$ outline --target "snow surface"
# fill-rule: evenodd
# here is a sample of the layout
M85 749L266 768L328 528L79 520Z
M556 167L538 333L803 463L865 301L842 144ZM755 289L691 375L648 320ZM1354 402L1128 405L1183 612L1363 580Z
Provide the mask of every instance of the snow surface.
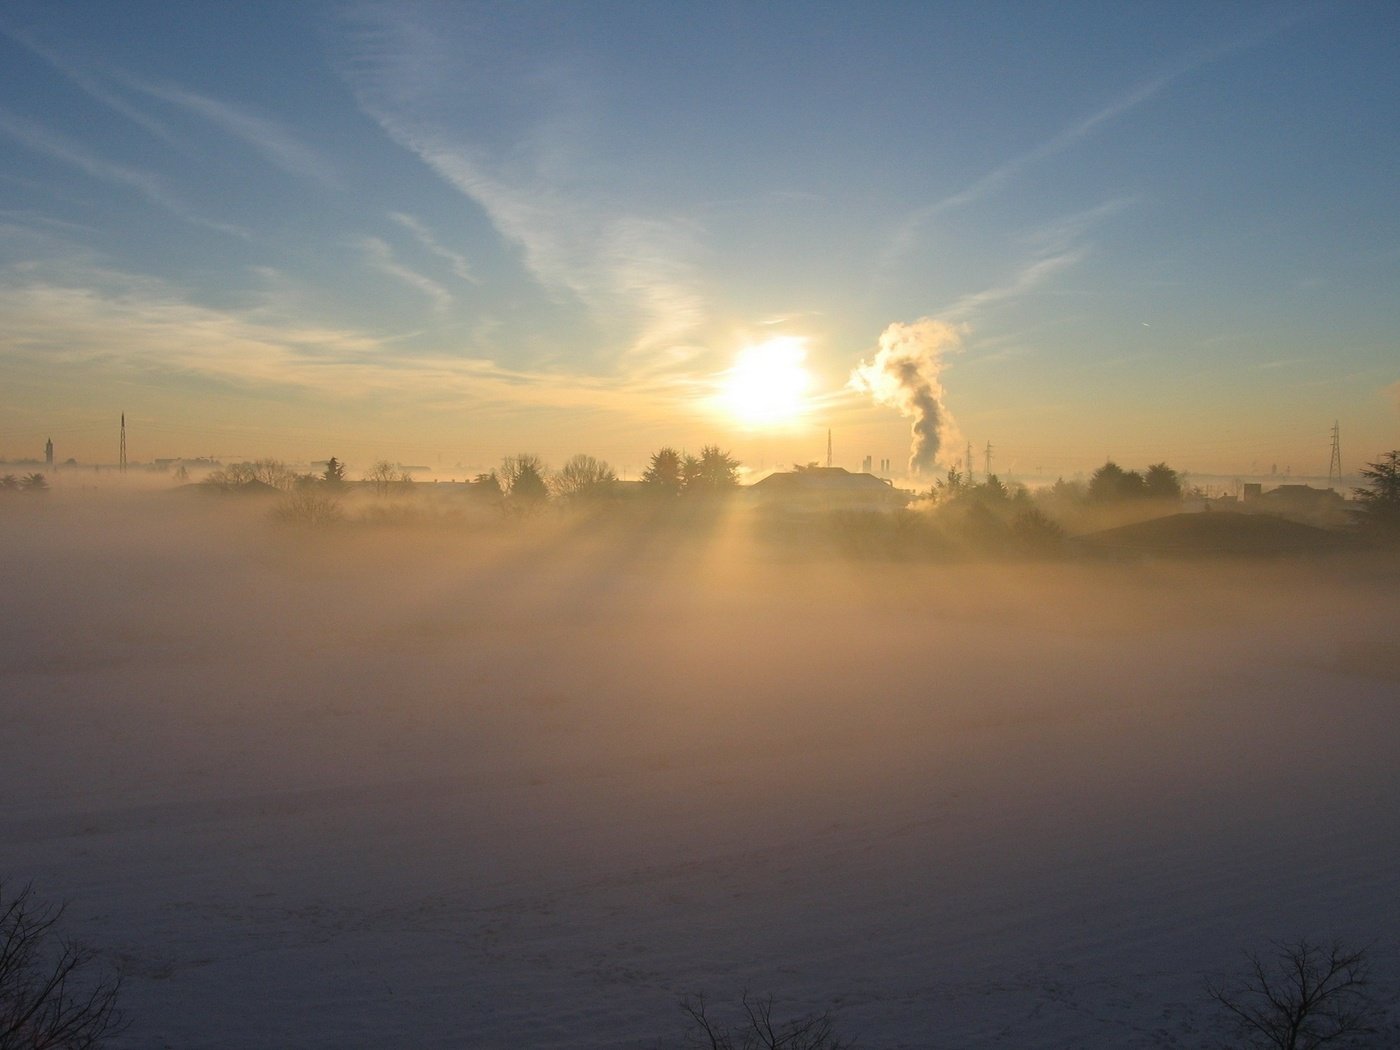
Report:
M0 876L69 902L66 925L125 973L126 1047L658 1047L684 1044L678 997L701 991L721 1009L745 990L776 995L780 1016L833 1007L839 1030L869 1048L1202 1046L1212 1011L1202 985L1272 939L1306 936L1371 944L1379 975L1394 984L1400 940L1400 663L1396 650L1400 573L1356 560L1141 566L888 564L775 552L731 520L705 532L549 520L512 528L369 529L309 536L274 527L262 509L146 496L54 495L0 507L4 621L0 663Z

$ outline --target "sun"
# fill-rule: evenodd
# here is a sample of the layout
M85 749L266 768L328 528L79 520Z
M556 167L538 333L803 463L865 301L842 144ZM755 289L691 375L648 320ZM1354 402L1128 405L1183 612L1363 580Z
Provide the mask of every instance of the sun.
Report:
M719 400L727 413L740 423L756 427L779 426L796 421L807 409L807 394L812 385L812 377L804 366L806 355L805 341L797 337L776 337L740 350L733 366L724 375Z

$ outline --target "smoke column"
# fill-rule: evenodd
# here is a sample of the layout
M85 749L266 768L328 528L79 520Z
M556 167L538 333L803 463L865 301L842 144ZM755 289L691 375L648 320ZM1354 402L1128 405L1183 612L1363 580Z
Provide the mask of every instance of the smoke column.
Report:
M869 393L878 404L891 406L913 420L909 468L911 475L917 476L935 468L940 449L954 434L953 422L942 401L943 393L939 378L944 353L960 350L961 341L959 331L951 325L931 318L922 318L912 324L892 323L880 334L878 351L871 362L862 361L852 374L850 384L853 388Z

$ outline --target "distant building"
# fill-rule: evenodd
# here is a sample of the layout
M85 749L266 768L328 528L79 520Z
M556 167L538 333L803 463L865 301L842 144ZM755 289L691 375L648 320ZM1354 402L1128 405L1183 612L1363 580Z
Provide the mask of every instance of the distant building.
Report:
M867 472L853 473L841 467L808 467L788 472L776 472L747 487L749 495L761 508L810 513L834 510L888 511L904 507L909 501L909 494L893 486L890 482Z
M54 447L51 438L46 441L45 452L45 463L47 467L52 468L54 464Z

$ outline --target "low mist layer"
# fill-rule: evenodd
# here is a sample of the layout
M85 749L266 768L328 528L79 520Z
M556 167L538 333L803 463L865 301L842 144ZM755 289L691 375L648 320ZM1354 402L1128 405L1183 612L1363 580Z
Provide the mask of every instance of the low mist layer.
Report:
M797 1012L834 1006L842 1028L868 1046L1177 1046L1209 1012L1200 982L1270 939L1305 935L1374 943L1380 968L1395 972L1399 857L1395 567L1361 559L1184 565L908 563L784 553L733 515L664 525L640 517L539 519L509 529L392 527L302 531L274 526L262 505L99 493L10 507L4 520L4 573L1 873L72 901L67 922L124 970L129 1046L343 1045L637 1047L678 1044L678 996L771 992Z

